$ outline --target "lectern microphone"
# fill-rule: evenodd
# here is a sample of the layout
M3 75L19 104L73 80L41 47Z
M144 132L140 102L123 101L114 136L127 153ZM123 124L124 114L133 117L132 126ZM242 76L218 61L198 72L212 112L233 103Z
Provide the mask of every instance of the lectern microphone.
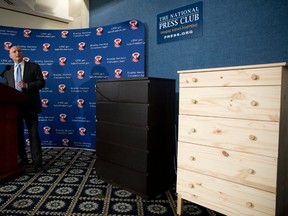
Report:
M11 68L11 66L10 65L6 65L4 70L1 72L0 77L2 77L3 78L6 71L10 70Z

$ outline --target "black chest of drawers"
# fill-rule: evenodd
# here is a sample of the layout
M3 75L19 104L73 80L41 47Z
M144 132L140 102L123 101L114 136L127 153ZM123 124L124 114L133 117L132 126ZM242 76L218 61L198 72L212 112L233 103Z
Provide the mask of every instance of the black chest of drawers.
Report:
M175 182L175 120L175 80L171 79L153 78L137 78L133 79L105 80L100 80L96 82L96 171L99 178L119 186L143 197L152 197L162 193L171 188Z

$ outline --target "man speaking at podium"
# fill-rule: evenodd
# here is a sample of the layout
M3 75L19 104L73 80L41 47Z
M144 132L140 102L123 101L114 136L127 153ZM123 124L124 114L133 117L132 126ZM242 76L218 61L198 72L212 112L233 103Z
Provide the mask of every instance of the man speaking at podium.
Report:
M38 115L42 110L40 95L39 90L45 86L45 81L43 77L41 69L39 65L35 63L31 62L27 62L23 60L23 54L21 48L18 46L12 46L9 51L9 56L14 62L14 68L12 65L11 69L6 72L4 76L6 84L22 92L28 96L28 100L23 106L19 106L17 112L18 110L18 133L17 137L18 141L18 156L20 165L24 166L28 164L28 160L27 155L25 148L24 127L24 120L29 134L30 148L32 159L33 164L37 170L42 170L42 157L41 142L38 130Z

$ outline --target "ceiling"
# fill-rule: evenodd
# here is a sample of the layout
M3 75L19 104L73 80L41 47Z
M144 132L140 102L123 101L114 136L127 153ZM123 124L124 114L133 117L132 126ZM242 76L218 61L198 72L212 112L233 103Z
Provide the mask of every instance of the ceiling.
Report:
M69 22L73 21L73 17L69 17L69 0L0 0L0 8L6 10L8 10L25 14L28 14L34 16L46 18L64 22Z

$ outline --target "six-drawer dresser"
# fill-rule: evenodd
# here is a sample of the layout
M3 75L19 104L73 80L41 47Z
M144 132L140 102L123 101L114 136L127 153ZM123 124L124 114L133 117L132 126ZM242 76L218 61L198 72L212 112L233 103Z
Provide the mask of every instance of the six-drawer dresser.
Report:
M179 119L177 169L177 214L182 215L184 199L229 216L265 216L276 215L281 216L288 215L288 130L288 72L287 63L272 63L266 64L179 71Z
M153 197L158 195L175 186L176 177L175 160L176 156L175 143L175 80L160 78L145 77L141 78L126 78L107 80L97 80L96 86L96 171L99 178L124 188L143 197Z

